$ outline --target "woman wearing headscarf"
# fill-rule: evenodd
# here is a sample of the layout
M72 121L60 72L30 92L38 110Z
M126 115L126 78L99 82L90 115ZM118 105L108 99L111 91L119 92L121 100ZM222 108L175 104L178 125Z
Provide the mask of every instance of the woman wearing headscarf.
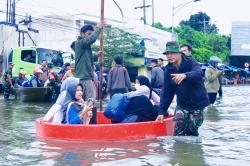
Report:
M89 124L90 120L91 119L93 115L92 110L94 106L94 99L90 100L90 99L86 102L84 101L82 97L83 95L83 86L80 84L78 84L75 92L75 96L73 101L69 104L67 108L66 117L64 123L73 124Z
M208 95L210 103L210 105L214 104L214 101L215 103L217 93L220 87L219 81L219 77L223 74L223 71L221 70L217 70L216 68L218 64L218 60L214 59L215 58L210 58L210 60L208 62L209 66L207 68L205 72L205 85Z
M75 94L77 86L80 82L79 78L69 77L63 82L61 86L60 93L54 105L52 106L44 117L43 120L45 121L49 121L53 123L61 124L64 116L63 113L63 111L67 109L68 104L74 100L75 98Z
M146 76L140 75L141 76L137 76L135 84L135 89L140 92L147 97L151 101L153 105L159 105L160 103L160 97L152 90L149 80Z

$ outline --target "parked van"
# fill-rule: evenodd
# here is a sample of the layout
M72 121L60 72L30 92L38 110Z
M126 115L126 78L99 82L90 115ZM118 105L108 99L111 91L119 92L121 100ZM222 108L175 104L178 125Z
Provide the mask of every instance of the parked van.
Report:
M63 57L63 53L59 51L44 48L34 47L16 47L18 48L13 48L11 52L8 57L8 62L12 62L14 65L12 72L13 77L17 77L20 70L20 69L24 69L27 73L26 76L28 77L32 75L33 75L33 71L37 66L41 65L42 61L45 60L49 63L53 63L55 71L59 71L63 65L64 63Z

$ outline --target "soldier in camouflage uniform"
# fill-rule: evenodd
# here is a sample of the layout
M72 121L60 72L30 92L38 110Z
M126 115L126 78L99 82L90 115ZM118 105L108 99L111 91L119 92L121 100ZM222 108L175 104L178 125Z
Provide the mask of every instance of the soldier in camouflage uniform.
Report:
M174 136L199 136L198 129L203 123L203 111L205 107L209 105L208 97L203 80L202 76L202 72L199 63L195 59L189 56L186 56L180 52L178 44L175 42L168 42L166 45L166 49L164 53L168 60L168 64L165 68L164 75L164 83L161 96L160 103L160 110L157 119L162 121L164 117L164 114L168 113L168 109L176 93L177 99L177 104L174 115L175 126L174 129Z
M4 95L4 99L7 100L9 99L10 94L11 94L14 87L13 88L12 77L12 72L13 64L11 62L8 64L8 68L5 72L4 75L3 85Z

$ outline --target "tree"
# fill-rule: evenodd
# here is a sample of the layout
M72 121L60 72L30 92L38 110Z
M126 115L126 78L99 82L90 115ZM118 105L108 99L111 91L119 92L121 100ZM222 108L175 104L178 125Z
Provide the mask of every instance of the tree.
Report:
M194 57L201 62L208 60L211 56L215 55L219 57L223 60L230 54L230 50L228 46L229 37L225 36L222 36L218 34L214 34L203 35L203 33L195 30L189 26L184 25L180 25L177 29L176 31L178 35L180 45L181 44L188 43L192 45L193 49L192 57L193 56Z
M160 22L156 22L155 24L154 22L154 27L168 32L171 32L171 28L170 27L168 28L169 27L164 27Z
M213 33L218 33L218 29L215 24L211 24L211 19L207 14L202 12L197 12L199 13L190 16L189 20L185 21L181 21L180 25L187 25L194 29L194 30L202 32L205 34L206 33L210 34Z
M217 29L216 25L212 25L209 23L210 19L211 18L204 13L200 12L196 14L195 14L190 17L189 21L182 21L178 27L176 28L176 32L178 35L178 43L181 44L188 43L192 45L193 49L192 56L201 62L206 62L210 57L215 55L219 57L223 60L226 60L227 58L230 54L230 46L231 38L230 36L220 35L217 33L218 29ZM207 31L209 29L208 33L204 36L203 29L203 25L199 23L199 19L201 21L203 17L204 17L207 22L206 23L206 29ZM160 23L157 23L155 27L169 32L169 28L165 27Z
M125 58L130 56L139 57L143 57L144 55L145 48L143 43L143 38L136 34L133 34L116 27L106 27L104 31L104 65L109 66L111 65L114 56L116 55L120 55L124 57ZM98 51L99 47L96 45L94 45L93 48L94 51Z

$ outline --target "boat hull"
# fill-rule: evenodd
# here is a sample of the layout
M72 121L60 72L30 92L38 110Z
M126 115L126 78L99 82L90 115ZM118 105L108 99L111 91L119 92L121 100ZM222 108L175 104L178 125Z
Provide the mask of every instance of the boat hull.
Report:
M17 97L17 99L21 100L23 102L28 102L45 101L50 101L50 88L46 87L35 87L37 88L30 87L26 87L24 88L15 88L14 90Z
M146 122L128 123L110 124L110 120L105 117L102 112L98 112L97 120L99 124L91 125L72 125L64 124L64 125L48 123L49 122L43 122L41 118L36 119L36 133L39 138L51 139L74 140L136 140L148 138L152 137L165 136L173 136L173 130L174 126L173 117L169 117L165 119L162 123L160 122L153 122L155 121Z

